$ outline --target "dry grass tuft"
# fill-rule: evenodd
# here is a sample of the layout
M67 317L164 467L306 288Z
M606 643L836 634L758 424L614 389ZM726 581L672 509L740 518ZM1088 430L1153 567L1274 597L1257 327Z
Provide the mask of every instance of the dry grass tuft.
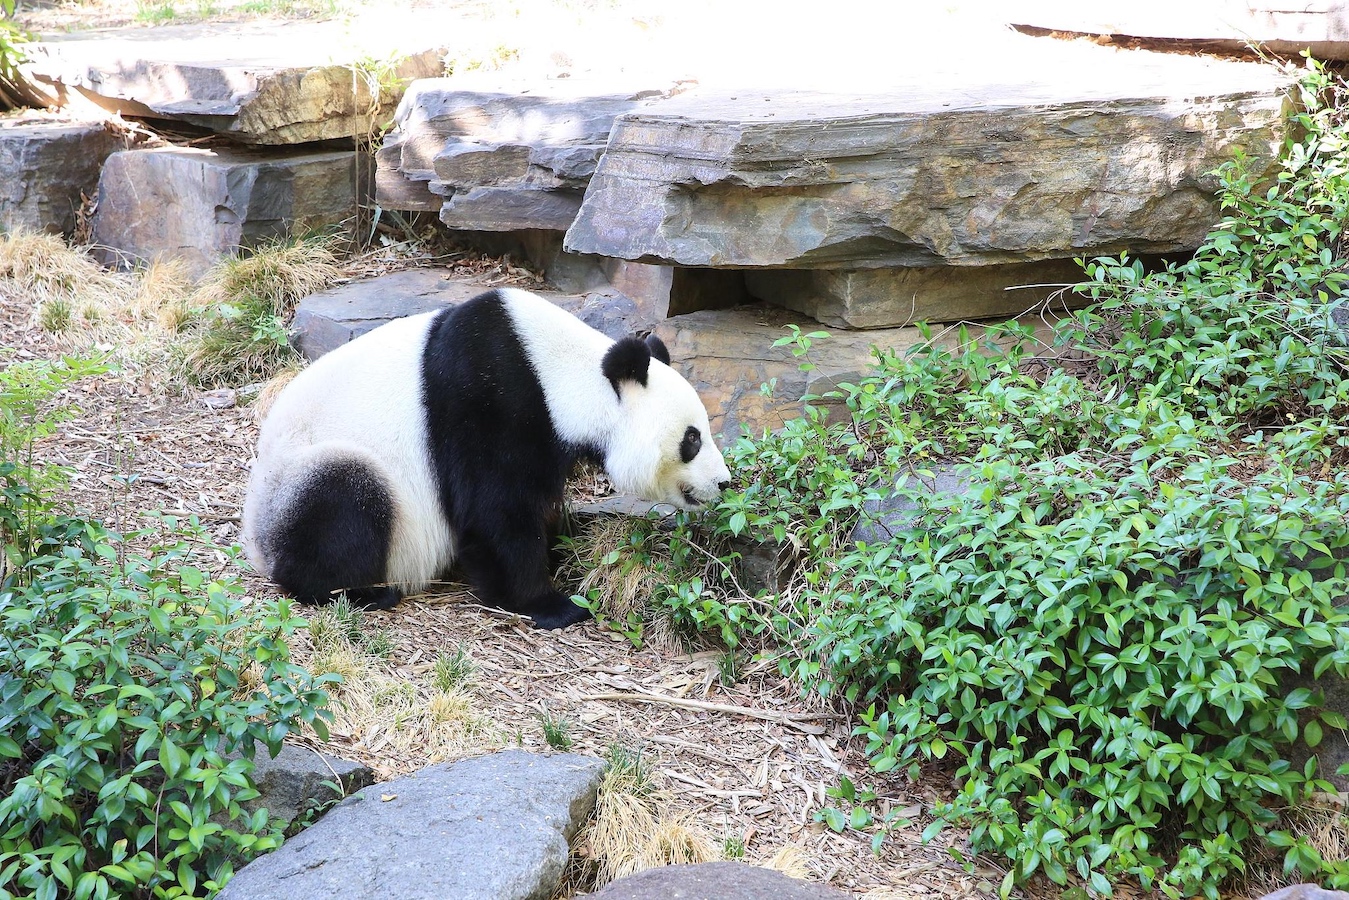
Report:
M312 237L259 246L250 256L227 260L209 272L192 300L202 311L187 354L188 371L194 383L204 387L236 387L268 380L281 369L298 364L298 358L288 341L285 328L298 301L334 283L340 276L334 238Z
M581 836L594 866L594 887L600 887L621 877L665 865L722 860L721 848L706 831L684 816L670 812L672 797L656 785L640 754L617 745L609 749L610 764L600 785L594 816Z
M806 879L809 874L806 854L798 845L788 844L783 846L762 863L764 867L774 870L795 879Z
M105 272L83 249L69 247L61 237L19 229L0 238L0 284L33 313L34 322L53 337L60 351L80 353L109 352L125 374L133 378L149 376L175 393L183 385L183 353L179 333L192 314L187 300L192 287L181 265L174 263L154 264L143 270L124 273Z
M341 276L334 238L320 236L263 244L247 256L225 260L210 271L199 286L195 299L198 304L210 308L226 305L237 306L252 303L262 303L272 314L284 319L289 318L299 300L331 285Z
M1327 861L1343 861L1349 858L1349 811L1338 797L1330 796L1284 812L1281 827L1294 836L1303 838ZM1234 896L1261 897L1302 880L1298 876L1285 873L1283 867L1283 853L1271 850L1264 858L1248 860L1248 868L1240 885L1234 885Z
M276 400L285 388L304 368L303 361L295 359L276 372L262 387L250 407L253 420L260 425L265 419Z
M20 228L0 235L0 278L12 279L20 289L70 297L91 294L100 289L119 291L125 287L121 280L105 271L85 251L72 248L59 236Z
M587 522L571 542L570 558L564 566L563 581L580 578L575 593L595 599L600 617L621 624L642 621L643 642L661 650L675 652L681 649L681 642L670 618L651 608L650 598L661 582L652 564L650 546L634 535L636 520L626 516L602 516Z

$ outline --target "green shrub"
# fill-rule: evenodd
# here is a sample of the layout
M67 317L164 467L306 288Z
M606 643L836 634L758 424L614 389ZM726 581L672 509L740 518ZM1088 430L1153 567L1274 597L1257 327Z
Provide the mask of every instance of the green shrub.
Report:
M1011 861L1003 892L1038 873L1107 894L1122 877L1169 894L1218 896L1219 886L1264 847L1286 848L1286 868L1349 887L1349 864L1323 860L1306 842L1280 829L1278 812L1329 786L1289 760L1297 743L1314 747L1345 719L1325 709L1314 676L1349 675L1349 616L1335 605L1349 593L1344 559L1349 540L1349 372L1344 338L1330 317L1347 281L1336 252L1349 208L1344 89L1313 64L1302 82L1304 110L1276 180L1258 188L1237 160L1219 170L1226 218L1191 261L1151 273L1125 257L1088 263L1082 291L1098 302L1057 329L1062 357L1032 360L1029 336L1013 327L994 329L981 347L962 332L955 348L928 345L907 357L881 353L873 374L836 392L848 415L831 425L816 408L774 433L740 440L728 454L739 485L703 520L685 516L668 538L669 586L654 598L664 613L735 646L763 643L802 684L855 703L873 767L916 774L925 760L949 760L959 793L937 809L926 836L953 822L969 828L969 850L1000 853ZM732 539L746 536L779 544L795 566L786 588L776 595L748 597L739 589ZM890 541L863 546L851 536L872 505L899 495L913 507ZM941 497L919 484L940 465L966 476L970 489ZM822 817L832 828L870 828L881 841L887 825L860 808ZM799 332L783 340L808 359L808 345Z
M290 662L286 640L300 624L285 604L246 602L237 580L212 578L191 564L191 551L177 542L143 557L132 554L117 536L71 519L56 519L46 529L42 554L28 561L29 584L0 591L0 856L0 896L65 897L197 897L222 886L237 862L280 845L281 832L261 809L247 816L239 804L258 796L250 781L255 740L276 754L284 737L307 723L323 734L326 698L321 682Z
M263 809L246 815L239 804L258 796L250 781L256 741L276 752L285 737L306 723L323 735L328 716L323 683L290 662L286 641L300 624L287 605L245 600L238 580L207 575L193 560L205 536L196 524L161 519L161 532L121 536L54 510L51 492L65 477L59 467L39 467L33 459L33 443L71 412L57 404L61 390L80 375L102 370L97 362L17 362L0 371L0 528L5 550L0 575L0 898L200 897L220 887L238 862L278 845L282 836Z

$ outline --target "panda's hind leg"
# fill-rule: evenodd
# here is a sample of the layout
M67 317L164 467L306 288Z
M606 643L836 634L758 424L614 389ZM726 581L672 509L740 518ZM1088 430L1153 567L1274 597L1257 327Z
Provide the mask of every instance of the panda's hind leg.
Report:
M330 602L343 591L352 603L367 608L392 608L401 597L397 588L384 584L394 523L394 503L386 480L360 460L338 459L319 462L308 473L268 540L272 554L271 577L285 592L303 603L320 604Z

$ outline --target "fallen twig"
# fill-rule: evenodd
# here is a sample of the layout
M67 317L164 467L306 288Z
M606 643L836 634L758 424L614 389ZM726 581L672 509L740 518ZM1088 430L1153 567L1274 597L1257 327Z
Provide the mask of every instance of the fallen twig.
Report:
M833 718L831 714L817 713L807 713L797 714L781 713L741 706L708 702L644 692L613 692L585 696L580 699L587 701L614 701L656 703L696 710L727 713L781 724L810 735L821 735L826 733L826 728L808 721L824 718Z

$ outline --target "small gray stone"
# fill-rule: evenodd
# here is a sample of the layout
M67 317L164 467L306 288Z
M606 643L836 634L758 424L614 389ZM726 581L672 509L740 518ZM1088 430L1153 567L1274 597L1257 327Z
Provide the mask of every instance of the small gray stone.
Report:
M1334 890L1327 890L1313 884L1304 883L1286 887L1266 895L1260 900L1349 900L1349 892Z
M592 896L605 900L847 900L851 895L822 884L793 879L774 870L736 862L714 862L699 864L666 866L645 871L617 880Z
M285 744L274 759L260 744L254 758L253 780L261 796L246 804L247 809L266 808L271 816L289 823L312 811L374 783L374 773L368 766L322 753L308 748Z
M957 463L938 463L923 467L929 474L913 473L905 480L902 492L882 491L882 496L864 501L862 516L851 536L853 541L870 545L888 542L908 527L920 509L920 505L911 494L944 495L948 496L968 494L975 482Z
M570 754L548 755L508 751L429 767L417 773L369 787L339 804L313 825L272 853L245 865L218 895L221 900L367 900L374 897L407 900L546 900L554 895L567 861L570 839L593 807L604 765L597 759Z
M444 202L440 214L441 221L452 230L509 231L532 229L564 231L569 227L581 205L581 195L579 191L557 188L538 189L532 186L486 186L457 191Z

